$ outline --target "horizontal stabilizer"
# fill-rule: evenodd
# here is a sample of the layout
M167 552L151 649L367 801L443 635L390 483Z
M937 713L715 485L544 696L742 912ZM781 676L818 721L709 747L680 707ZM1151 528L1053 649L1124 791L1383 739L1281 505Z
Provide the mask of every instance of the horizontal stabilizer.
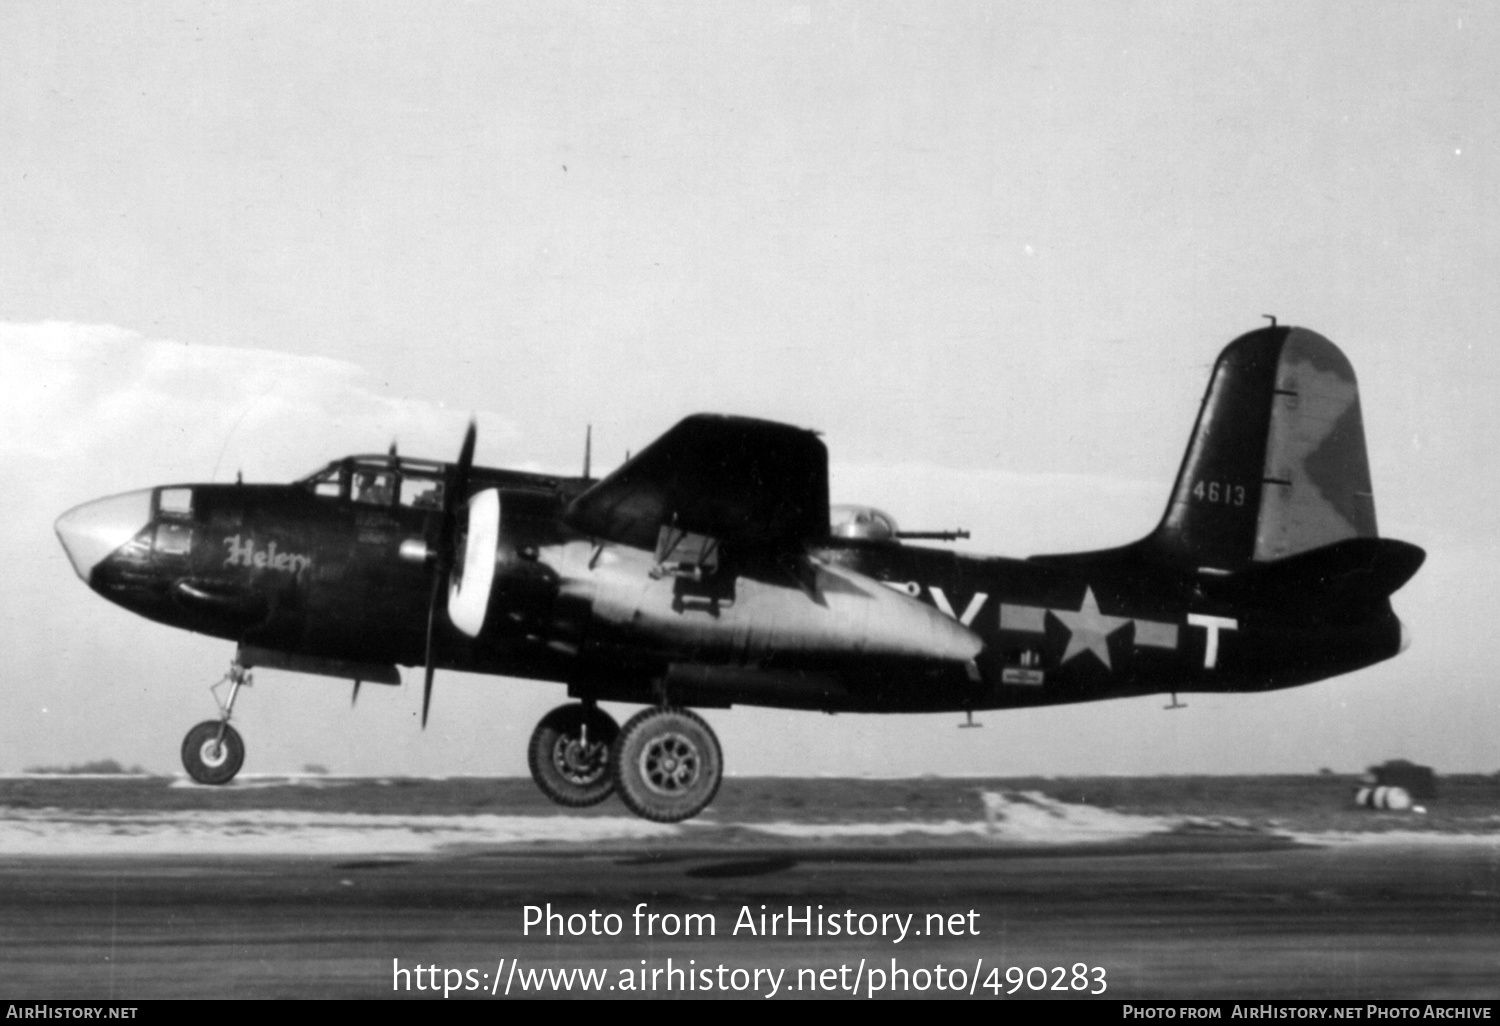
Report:
M1245 599L1260 604L1295 603L1302 600L1315 600L1321 604L1335 603L1361 604L1385 598L1403 586L1417 571L1425 560L1425 552L1420 547L1394 539L1355 538L1273 562L1253 564L1224 580L1223 588L1236 590Z

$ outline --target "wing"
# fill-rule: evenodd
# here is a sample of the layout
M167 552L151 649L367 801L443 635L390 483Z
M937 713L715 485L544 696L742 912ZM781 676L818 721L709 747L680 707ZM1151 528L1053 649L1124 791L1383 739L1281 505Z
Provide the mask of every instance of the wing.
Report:
M686 418L629 461L571 502L565 517L572 527L593 536L648 550L656 549L663 526L710 537L741 550L798 550L807 541L828 535L829 520L826 447L812 431L768 421L734 416L700 414Z

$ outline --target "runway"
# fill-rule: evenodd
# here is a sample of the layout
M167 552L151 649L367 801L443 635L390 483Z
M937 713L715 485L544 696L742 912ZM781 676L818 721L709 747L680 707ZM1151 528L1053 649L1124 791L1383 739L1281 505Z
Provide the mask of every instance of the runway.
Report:
M178 791L159 784L52 787L0 781L0 936L6 938L0 992L10 998L325 997L450 999L543 996L973 997L1142 998L1495 998L1500 992L1500 839L1489 830L1488 791L1453 800L1442 826L1467 821L1473 830L1414 828L1390 816L1362 820L1372 829L1316 836L1255 815L1212 818L1201 813L1224 800L1179 785L1087 807L1042 790L955 787L953 781L748 783L706 823L611 837L618 808L575 819L606 824L580 839L441 840L429 849L251 852L277 814L348 815L293 806L331 805L337 787ZM101 852L110 829L139 838L143 816L159 825L201 813L226 815L198 832L218 847L192 851L191 830L156 853L77 855L15 850L37 823L84 820ZM484 812L454 813L440 801L464 802L463 783L410 785L383 815L417 817L416 832ZM524 802L514 781L499 788L518 819L564 821L546 806ZM116 809L66 807L57 795L112 794ZM839 815L826 815L797 802L838 793ZM1322 814L1303 800L1290 817L1299 823ZM989 818L975 792L997 794ZM362 784L336 805L361 805ZM1150 809L1165 802L1194 810L1186 814ZM404 806L441 807L425 820Z

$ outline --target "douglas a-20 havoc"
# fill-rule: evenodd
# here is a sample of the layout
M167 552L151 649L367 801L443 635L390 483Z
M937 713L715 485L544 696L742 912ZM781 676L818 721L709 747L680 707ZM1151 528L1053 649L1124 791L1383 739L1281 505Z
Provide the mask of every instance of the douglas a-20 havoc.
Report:
M1402 652L1408 638L1388 599L1423 563L1422 549L1378 535L1355 375L1343 353L1315 332L1274 324L1233 341L1218 358L1162 521L1144 539L1110 550L1019 559L969 556L908 542L934 533L903 533L889 515L870 507L829 507L826 448L813 431L739 416L691 415L603 479L557 476L473 466L473 424L454 463L381 455L344 457L294 484L171 484L89 502L62 515L55 528L79 576L98 594L148 619L236 642L219 717L191 728L181 748L186 772L202 784L228 783L242 766L245 746L228 719L252 666L306 672L394 685L401 666L424 666L423 725L437 668L565 684L570 701L542 717L529 743L529 766L539 788L562 806L590 806L616 792L635 814L667 823L695 816L715 797L724 767L716 735L694 710L753 705L831 712L954 713L1172 693L1259 691L1290 687L1363 668ZM598 703L603 701L644 705L622 728Z

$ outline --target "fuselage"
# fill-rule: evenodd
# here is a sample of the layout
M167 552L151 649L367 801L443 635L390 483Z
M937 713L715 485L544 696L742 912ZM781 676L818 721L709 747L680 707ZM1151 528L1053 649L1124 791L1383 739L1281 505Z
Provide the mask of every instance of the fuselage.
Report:
M567 525L563 509L590 481L474 467L466 493L498 489L507 509L502 570L472 632L438 622L435 664L444 668L565 683L577 697L712 706L740 704L868 712L971 710L1078 702L1166 691L1255 691L1296 685L1365 667L1400 652L1405 634L1382 589L1301 588L1285 577L1222 574L1163 563L1141 543L1099 553L1024 559L970 556L895 540L828 537L808 545L800 569L725 558L707 573L666 570L659 554L582 535ZM243 649L291 656L290 667L358 678L372 666L423 665L442 516L438 499L453 479L450 464L381 457L350 457L295 485L171 485L97 501L65 514L57 528L81 577L101 596L151 620L237 642Z

